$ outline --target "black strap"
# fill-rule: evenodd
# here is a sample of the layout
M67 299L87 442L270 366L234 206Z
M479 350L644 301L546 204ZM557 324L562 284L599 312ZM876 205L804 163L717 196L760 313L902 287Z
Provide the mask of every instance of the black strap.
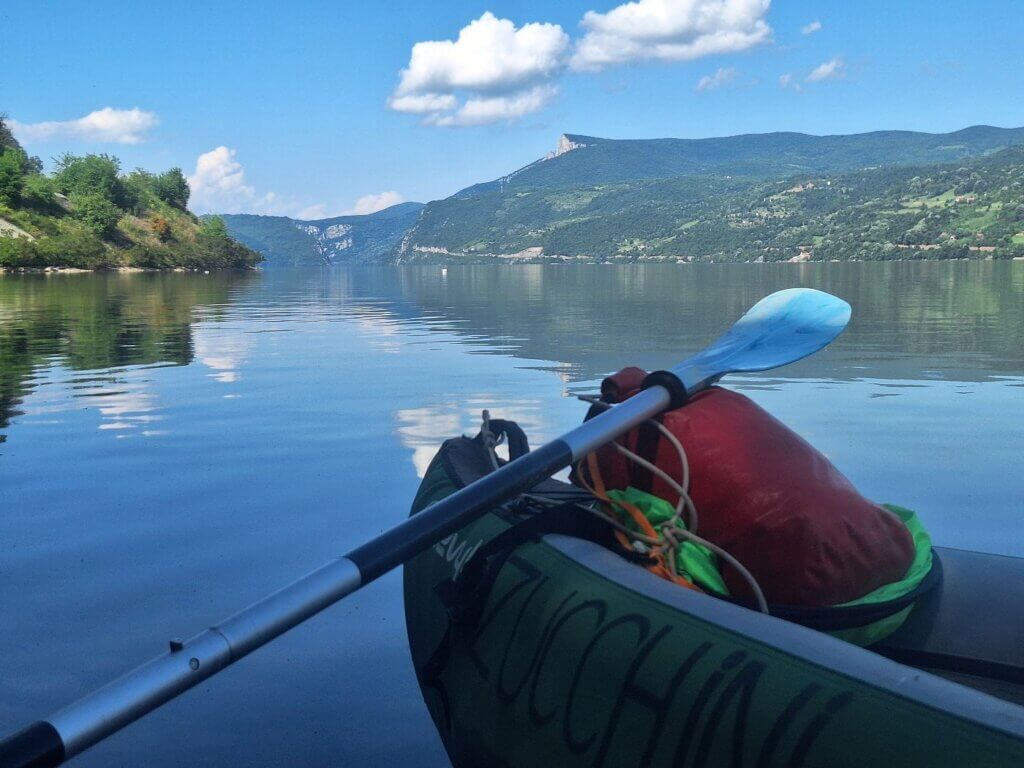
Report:
M503 434L506 439L509 449L509 460L514 460L530 452L530 448L527 436L520 426L515 421L500 419L490 419L488 423L489 430L497 441ZM482 442L482 434L478 434L474 440Z
M927 593L940 586L943 580L943 570L938 554L932 551L932 567L916 588L901 596L881 603L844 606L807 607L769 604L770 615L813 629L826 632L853 629L869 625L893 615L912 605ZM722 598L734 603L754 608L754 604L730 598Z
M473 627L478 623L488 596L504 565L515 549L523 544L540 540L542 536L553 533L573 536L591 541L616 552L631 561L645 565L653 562L644 555L624 549L616 538L612 527L576 502L569 502L546 508L532 501L536 513L499 534L478 549L454 579L441 582L434 589L447 609L452 622L467 627Z

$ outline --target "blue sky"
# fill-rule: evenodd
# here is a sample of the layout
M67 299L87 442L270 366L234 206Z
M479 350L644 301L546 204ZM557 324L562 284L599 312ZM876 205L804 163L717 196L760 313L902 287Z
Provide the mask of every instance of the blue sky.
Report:
M645 0L623 9L613 0L541 2L203 2L58 2L11 0L0 7L0 104L31 151L47 160L64 151L117 153L127 168L181 166L201 187L194 196L195 210L250 211L310 216L369 210L399 199L429 201L518 168L547 152L563 132L620 138L712 136L783 130L839 134L889 128L948 132L971 124L1024 125L1023 15L1017 2L818 2L747 0ZM414 46L425 41L453 41L473 22L464 45Z

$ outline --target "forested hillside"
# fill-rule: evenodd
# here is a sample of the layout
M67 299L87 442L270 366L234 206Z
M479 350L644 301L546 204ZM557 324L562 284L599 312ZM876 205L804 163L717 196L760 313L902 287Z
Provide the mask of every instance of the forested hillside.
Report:
M262 259L257 253L231 239L219 218L201 222L187 210L190 188L178 167L156 175L140 169L125 174L117 158L103 153L80 156L65 154L58 158L53 175L44 175L40 159L28 156L0 118L0 268L71 267L85 269L128 267L206 269L252 267Z
M784 178L800 173L823 173L892 165L921 165L952 162L1024 143L1024 128L1007 129L988 126L974 126L942 135L909 131L879 131L860 134L820 136L788 132L696 139L644 139L616 140L569 134L563 136L555 153L495 181L474 185L456 195L462 197L493 190L546 189L688 175L751 176L762 178Z
M485 260L501 255L537 259L740 261L925 258L1008 258L1024 255L1024 148L1012 147L950 163L915 166L894 165L851 171L804 173L776 181L747 176L698 175L560 186L485 188L428 204L408 238L399 260L410 261L450 258ZM567 156L588 151L577 148Z

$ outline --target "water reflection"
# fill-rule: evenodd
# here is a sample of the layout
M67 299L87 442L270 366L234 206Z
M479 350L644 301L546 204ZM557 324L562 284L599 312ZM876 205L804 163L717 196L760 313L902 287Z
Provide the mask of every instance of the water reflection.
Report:
M146 368L156 365L187 365L194 359L193 324L197 308L224 305L230 288L259 278L247 274L226 273L211 276L143 274L51 275L19 275L0 278L0 442L4 441L13 416L60 412L84 402L96 408L103 418L100 429L119 430L156 421L157 395L147 390ZM211 357L211 367L229 376L234 369L220 368L239 356L236 350L226 355ZM21 409L22 401L36 390L30 407Z
M395 415L397 431L403 445L413 451L411 460L418 477L422 478L441 444L450 437L462 434L475 434L480 428L483 409L499 408L502 418L517 421L535 442L551 436L550 419L545 419L543 401L511 398L506 394L493 393L464 396L462 402L398 410ZM506 446L499 446L499 455L507 458Z
M233 383L239 381L241 366L251 351L255 342L251 333L244 330L234 329L224 323L217 325L201 321L193 326L193 343L196 359L212 371L210 377L222 383Z
M894 379L986 379L1004 373L1018 376L1024 368L1024 264L1009 262L892 262L863 264L721 265L702 267L667 265L612 266L598 265L497 267L479 266L450 269L442 280L439 269L382 271L360 284L364 292L394 297L395 310L442 315L471 339L496 340L504 351L535 360L566 360L573 379L591 379L621 365L625 356L646 367L661 366L706 343L761 297L777 289L800 286L826 290L848 300L855 309L850 327L828 353L787 370L787 374L849 379L870 375Z
M146 390L146 366L201 362L215 381L234 384L260 333L300 330L312 323L350 321L378 353L399 354L409 343L468 345L474 353L513 355L555 375L569 387L591 381L627 362L653 368L669 365L706 343L759 298L774 290L799 285L827 290L849 300L855 309L850 328L828 351L787 369L786 377L841 381L873 378L890 382L872 398L899 396L899 381L914 385L941 380L980 381L1020 377L1024 365L1024 264L1005 262L894 262L873 264L727 265L705 266L651 265L613 266L598 265L436 268L276 271L264 274L176 275L12 276L0 278L0 441L4 440L23 400L43 382L63 379L57 368L75 371L69 396L98 408L105 429L117 430L159 419L158 395ZM32 417L61 410L57 393L47 390L30 408ZM750 386L772 386L763 378Z

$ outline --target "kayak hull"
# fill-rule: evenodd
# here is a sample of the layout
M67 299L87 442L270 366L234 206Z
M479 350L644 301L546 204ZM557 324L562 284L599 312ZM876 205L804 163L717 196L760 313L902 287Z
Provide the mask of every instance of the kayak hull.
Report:
M811 630L672 585L590 541L554 534L518 546L504 562L471 625L451 620L442 589L478 548L517 522L513 513L499 508L405 565L405 603L410 646L424 700L455 765L720 766L1007 766L1024 764L1024 709ZM426 473L413 513L489 471L479 444L464 438L447 442Z

